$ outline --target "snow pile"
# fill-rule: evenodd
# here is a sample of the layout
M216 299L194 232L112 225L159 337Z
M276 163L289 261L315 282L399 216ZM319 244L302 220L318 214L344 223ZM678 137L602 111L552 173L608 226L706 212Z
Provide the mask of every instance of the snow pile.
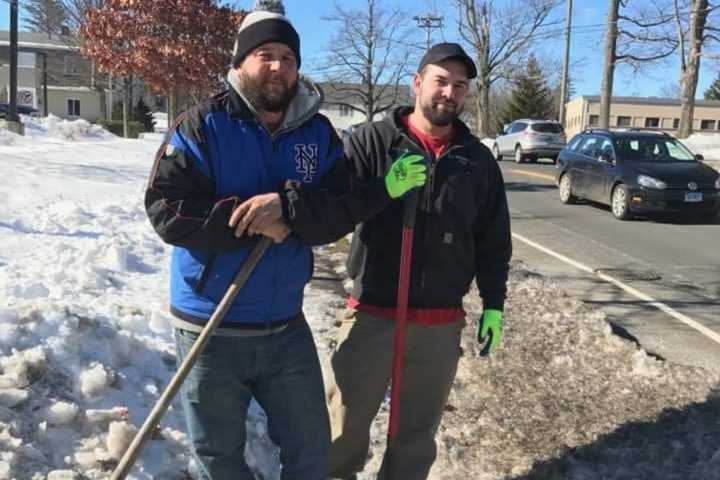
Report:
M115 136L101 127L91 123L84 119L70 120L66 120L49 113L48 117L42 118L38 118L27 116L22 116L22 120L26 128L26 135L33 136L48 136L68 141L77 141L85 139L108 139L115 138Z
M682 140L683 143L696 153L702 154L707 160L715 160L720 161L720 134L716 133L694 133L687 138Z
M51 114L46 118L42 120L49 134L54 137L63 139L76 141L83 138L93 136L102 136L110 133L96 125L94 125L83 119L73 120L75 121L64 120Z
M4 128L0 128L0 146L10 146L15 144L20 136Z

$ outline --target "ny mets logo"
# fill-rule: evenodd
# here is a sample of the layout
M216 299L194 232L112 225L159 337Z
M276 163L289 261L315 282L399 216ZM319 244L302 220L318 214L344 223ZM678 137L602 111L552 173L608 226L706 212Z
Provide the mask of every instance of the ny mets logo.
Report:
M301 176L303 182L308 183L313 181L314 176L317 172L319 164L318 149L318 144L312 144L306 145L304 144L295 144L295 154L296 170Z

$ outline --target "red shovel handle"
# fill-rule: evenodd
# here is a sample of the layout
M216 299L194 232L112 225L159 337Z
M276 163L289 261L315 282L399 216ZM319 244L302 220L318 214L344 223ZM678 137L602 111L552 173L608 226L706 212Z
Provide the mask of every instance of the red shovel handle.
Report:
M399 426L400 388L402 384L402 374L404 362L405 339L411 266L414 226L417 206L420 193L416 190L411 192L405 200L402 238L401 257L399 277L397 308L397 314L394 339L390 413L388 433L388 442L398 434Z

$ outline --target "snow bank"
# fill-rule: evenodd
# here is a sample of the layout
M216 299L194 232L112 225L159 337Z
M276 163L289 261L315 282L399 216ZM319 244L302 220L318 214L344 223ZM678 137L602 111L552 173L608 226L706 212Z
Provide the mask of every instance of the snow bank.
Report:
M26 127L26 134L33 136L48 136L69 141L77 141L85 139L107 139L116 138L116 136L97 125L91 123L84 119L70 120L66 120L49 113L48 117L40 118L25 116L21 117Z

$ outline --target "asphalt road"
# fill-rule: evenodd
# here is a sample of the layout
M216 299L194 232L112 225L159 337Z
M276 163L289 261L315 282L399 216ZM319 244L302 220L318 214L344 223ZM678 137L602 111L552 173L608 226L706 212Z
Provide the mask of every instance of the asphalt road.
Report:
M515 259L524 262L527 268L556 279L562 288L586 302L590 308L601 308L620 333L636 340L650 352L671 361L720 371L720 304L720 217L709 223L679 218L652 219L646 218L624 222L615 219L608 208L593 204L563 205L559 200L554 180L555 166L542 161L536 164L516 164L505 160L500 163L505 179L511 213ZM605 273L661 303L714 332L717 336L714 340L662 310L593 275L526 244L518 236L528 239L597 271Z

